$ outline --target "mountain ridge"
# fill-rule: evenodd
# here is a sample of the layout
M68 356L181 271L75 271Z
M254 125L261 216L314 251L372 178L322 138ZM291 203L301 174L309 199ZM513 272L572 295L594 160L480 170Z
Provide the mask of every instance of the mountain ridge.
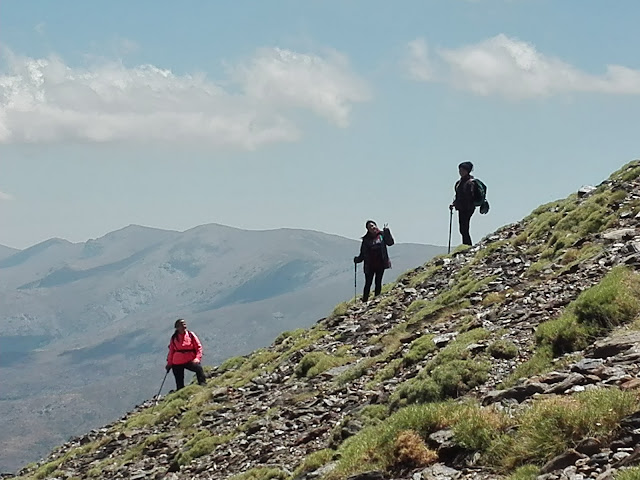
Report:
M547 480L588 478L630 480L640 476L640 392L640 228L640 160L623 167L591 192L542 205L520 222L503 227L470 248L460 248L405 273L378 298L366 304L345 302L310 328L283 332L271 346L229 359L207 371L207 387L192 385L164 396L157 407L149 400L122 418L58 447L48 458L19 472L20 478L133 478L267 480L271 479L376 480L476 479Z
M178 317L186 317L206 343L205 361L217 363L232 355L247 352L271 342L283 330L306 326L334 304L353 295L353 256L359 245L357 241L318 232L285 229L262 232L206 225L184 233L132 226L77 244L54 238L8 257L0 270L0 320L6 328L0 335L0 377L14 378L0 390L0 417L6 419L0 433L0 469L23 465L27 455L36 458L69 437L118 417L144 399L149 391L157 388L151 375L163 364L172 323ZM443 248L399 243L392 252L396 269L385 274L390 281L401 271L445 250ZM117 386L137 381L137 388L121 392ZM21 445L14 449L10 444L23 431ZM20 376L13 374L20 364Z

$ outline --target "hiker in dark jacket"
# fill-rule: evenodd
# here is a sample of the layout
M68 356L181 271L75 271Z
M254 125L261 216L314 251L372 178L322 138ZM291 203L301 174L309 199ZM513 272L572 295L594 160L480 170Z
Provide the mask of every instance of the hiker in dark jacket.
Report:
M387 250L387 246L393 246L394 240L388 227L385 225L381 232L378 228L376 222L369 220L366 223L367 232L362 238L362 242L359 255L354 258L354 263L359 263L364 262L364 266L365 282L362 299L363 302L368 301L371 286L375 276L375 288L374 292L376 296L381 293L382 285L382 280L385 269L392 267Z
M459 230L462 237L462 243L466 245L472 245L469 229L470 229L470 220L475 210L474 199L476 186L471 175L473 168L473 164L469 161L460 163L458 167L460 178L455 184L454 188L455 194L455 198L453 202L450 206L450 210L456 209L458 212L459 226Z
M183 319L177 319L174 325L175 331L171 338L169 346L169 352L167 358L166 371L172 370L176 381L176 389L178 390L184 387L184 370L187 369L195 373L199 384L203 386L206 382L204 372L200 362L202 357L203 352L201 343L197 336L192 332L187 330L186 321Z

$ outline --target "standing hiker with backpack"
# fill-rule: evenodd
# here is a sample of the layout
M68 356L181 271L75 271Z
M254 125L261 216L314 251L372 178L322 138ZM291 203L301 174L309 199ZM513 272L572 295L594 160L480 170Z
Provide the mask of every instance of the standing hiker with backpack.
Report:
M394 240L389 229L385 223L382 231L378 229L376 222L372 220L368 220L365 225L368 232L363 236L359 255L354 258L354 264L364 262L364 266L365 282L362 299L363 302L368 301L370 290L375 276L375 287L374 291L375 297L381 293L383 276L385 269L391 268L391 264L388 253L387 247L394 245Z
M197 380L200 385L204 385L206 381L203 369L200 363L203 351L201 342L195 334L187 329L186 321L183 319L178 319L174 324L175 331L171 338L169 346L169 352L167 358L166 371L172 370L176 381L176 389L178 390L184 387L184 370L186 369L196 373Z
M467 161L459 164L458 168L460 179L456 182L454 187L455 195L453 202L449 207L452 215L454 207L458 212L459 226L459 230L462 237L462 243L466 245L472 245L470 233L470 220L475 210L476 206L480 206L480 213L485 214L489 209L489 205L486 199L486 186L479 179L475 179L471 174L474 166L471 162Z

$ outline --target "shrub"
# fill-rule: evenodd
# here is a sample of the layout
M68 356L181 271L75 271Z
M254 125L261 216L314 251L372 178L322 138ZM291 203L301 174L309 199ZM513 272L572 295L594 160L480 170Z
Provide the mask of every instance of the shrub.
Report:
M535 480L538 476L540 470L538 466L532 465L525 465L516 469L508 478L508 480Z
M492 407L484 408L475 403L470 402L463 405L453 416L453 430L455 442L459 445L466 449L476 451L486 451L496 440L511 424L509 417L504 413Z
M408 430L399 433L395 440L394 448L395 466L413 468L426 466L436 462L438 458L437 453L427 447L421 437L414 431Z
M491 292L485 296L482 301L483 306L488 306L498 304L503 302L505 297L504 293L492 292Z
M196 424L200 421L200 412L197 410L188 410L182 417L179 422L179 426L182 428L187 428L192 426Z
M616 388L604 388L582 392L573 396L553 397L537 401L518 418L519 427L517 432L508 444L508 448L504 448L499 462L508 469L527 463L541 463L564 451L570 446L586 436L606 436L617 428L621 419L637 410L640 403L636 395Z
M495 358L511 359L518 355L518 348L512 341L501 339L494 342L489 346L488 350L491 356Z
M182 408L186 405L186 401L182 398L176 398L166 402L158 412L155 421L156 425L163 423L174 418L174 417L178 416ZM185 390L190 387L186 387L182 390Z
M336 469L327 475L327 480L343 479L356 473L372 470L386 470L397 464L396 438L400 432L411 430L423 438L435 431L448 425L448 419L455 410L459 407L451 403L431 403L422 405L416 405L401 409L377 426L364 428L354 436L347 438L339 448L339 462Z
M389 417L389 411L387 405L377 404L371 404L373 405L368 405L362 408L360 412L360 417L363 421L366 426L374 425L379 423Z
M139 413L132 416L126 421L124 429L136 429L148 426L153 424L155 418L153 414L149 413Z
M640 467L634 467L618 471L614 478L616 480L640 480Z
M186 465L194 459L211 453L217 446L228 442L234 435L214 436L207 430L203 430L199 432L184 445L183 450L177 457L177 461L179 465Z
M543 345L538 348L529 360L517 366L516 368L502 384L501 388L508 388L516 384L519 379L526 378L545 373L551 370L553 365L553 351L551 345Z
M305 331L306 330L301 328L295 330L282 332L278 336L274 341L274 345L279 345L283 343L285 340L290 338L293 339L298 337L302 335Z
M246 362L247 358L240 356L235 356L237 357L232 357L226 360L218 367L218 371L221 373L229 370L233 370L238 368Z
M535 334L536 342L540 345L546 345L550 346L554 356L557 356L585 348L589 343L594 330L582 324L578 323L577 318L571 312L567 312L555 319L549 320L538 325Z
M333 457L336 451L329 449L324 449L312 453L306 457L300 465L296 469L293 475L294 479L305 473L312 472L328 463Z
M640 293L640 276L625 267L616 267L605 276L599 284L581 293L573 304L573 310L579 322L607 329L630 322L640 311L640 301L638 297Z
M403 356L403 364L406 366L412 365L422 360L429 354L433 352L437 349L433 341L433 335L424 335L412 342L407 353Z
M431 376L440 389L442 398L452 397L454 398L462 394L483 383L487 380L490 367L489 362L474 360L454 360L439 365L432 371Z
M306 377L311 378L331 368L342 365L350 360L345 357L329 355L323 352L310 352L303 357L295 369L295 374L299 377Z
M410 404L425 403L439 401L442 397L442 391L440 386L431 378L422 379L416 377L402 383L394 392L390 399L390 404L393 409Z
M376 363L377 359L374 357L368 357L361 360L338 377L336 380L337 384L343 385L351 382L361 377L366 374L369 369Z
M330 316L333 318L342 316L346 314L348 310L348 306L347 302L342 302L336 306Z

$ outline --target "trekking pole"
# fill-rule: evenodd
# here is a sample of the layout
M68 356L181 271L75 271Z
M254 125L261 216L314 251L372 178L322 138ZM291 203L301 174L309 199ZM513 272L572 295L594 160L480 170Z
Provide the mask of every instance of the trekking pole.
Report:
M452 223L453 211L454 210L450 209L450 214L449 229L448 244L448 248L447 252L449 255L451 246L452 226Z
M166 372L162 382L159 390L158 393L155 398L155 402L154 406L157 406L159 399L160 394L164 384L169 372L169 370L166 370Z
M358 264L354 263L354 304L356 303L357 299L357 265Z

